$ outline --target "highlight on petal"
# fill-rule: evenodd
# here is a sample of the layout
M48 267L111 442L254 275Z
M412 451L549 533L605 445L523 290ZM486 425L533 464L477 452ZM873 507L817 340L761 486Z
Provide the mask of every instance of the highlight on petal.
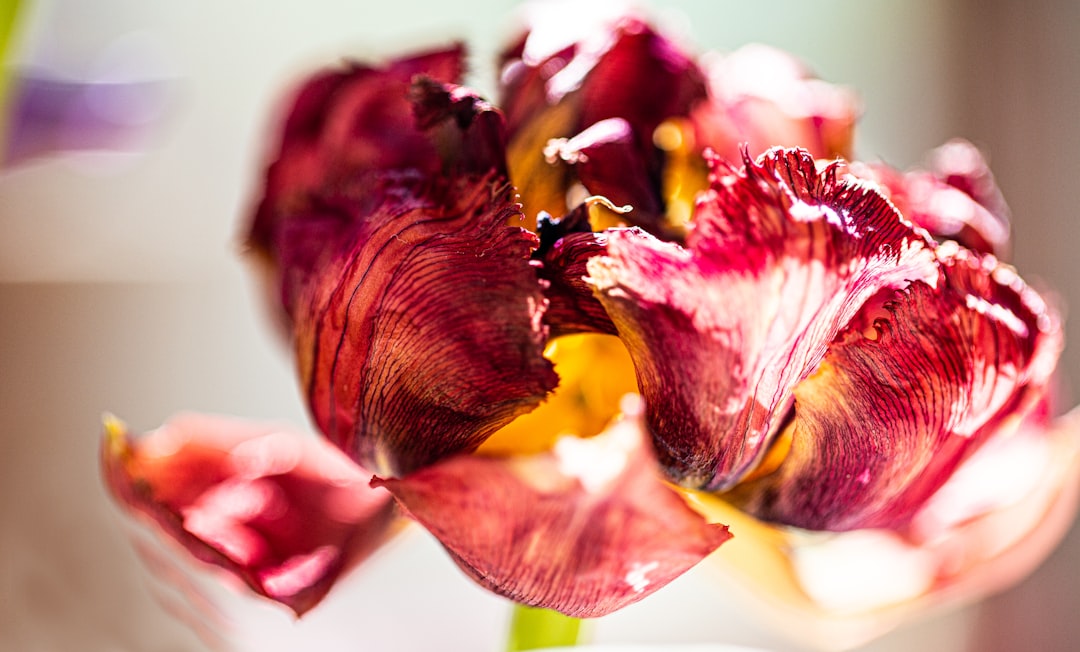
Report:
M452 458L399 479L375 479L372 484L389 489L408 513L436 536L467 574L486 588L523 604L553 609L574 617L599 617L642 599L698 563L730 537L726 527L709 524L656 475L655 464L639 421L627 418L592 439L563 438L549 452L528 456L497 458L466 456Z
M953 245L939 250L946 280L935 289L921 282L868 303L831 345L816 373L796 387L794 417L790 427L789 451L775 472L736 488L728 499L759 518L813 530L843 530L902 527L951 476L959 464L1002 429L1011 430L1043 394L1061 347L1061 330L1055 315L1008 270L1001 271L994 259L982 259Z
M687 487L721 490L734 486L758 466L777 437L792 402L792 389L816 368L830 342L867 300L883 289L904 287L916 279L936 285L940 274L928 237L905 221L882 196L866 185L838 177L835 164L819 170L807 151L775 149L756 162L746 160L744 171L726 170L715 158L712 188L701 199L684 248L629 229L608 233L607 254L588 260L589 279L633 358L649 425L661 464L675 481Z
M855 124L860 112L859 101L852 91L817 79L803 64L790 54L765 45L752 44L725 55L711 53L703 57L702 65L708 76L709 101L696 106L691 116L698 151L709 148L729 161L738 162L743 146L753 155L775 146L804 148L815 158L851 158Z
M931 152L929 169L900 172L884 164L853 163L850 169L857 177L878 182L890 199L907 218L941 240L955 240L969 249L1002 257L1008 256L1010 229L1009 210L981 152L968 141L953 140Z
M223 417L190 414L177 416L157 430L141 436L132 435L123 424L111 418L106 421L102 453L103 476L111 493L124 508L148 521L198 559L221 568L243 581L255 592L288 607L300 616L322 600L340 575L364 559L391 534L394 517L393 502L388 493L368 487L370 474L352 463L321 439L286 430L274 424L254 423Z
M508 154L511 177L518 188L530 222L539 211L562 216L585 195L601 193L617 204L634 204L636 211L626 218L648 230L662 232L665 228L662 191L663 155L654 143L654 130L668 118L689 115L690 107L705 97L705 80L693 59L633 12L599 12L598 16L580 17L569 27L552 3L533 3L528 20L528 33L503 53L501 105L505 108L510 136Z
M315 420L322 432L363 466L388 475L401 475L455 453L470 451L501 426L540 403L558 381L543 353L547 334L541 322L545 305L536 272L528 260L536 243L534 235L506 223L519 215L507 186L489 177L461 179L449 192L390 198L386 203L365 216L350 217L357 227L338 257L326 261L302 302L296 322L296 347L302 379ZM353 211L355 204L345 204L341 210Z

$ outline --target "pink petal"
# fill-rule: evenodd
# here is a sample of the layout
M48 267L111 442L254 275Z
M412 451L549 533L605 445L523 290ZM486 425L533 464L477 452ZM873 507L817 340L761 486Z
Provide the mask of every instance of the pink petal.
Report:
M107 421L102 451L103 475L111 493L127 510L145 517L199 560L224 568L261 595L283 604L300 615L318 604L341 574L368 556L390 534L394 513L389 494L367 486L371 474L354 465L323 440L272 426L213 416L182 415L145 436L132 436L120 422Z
M954 140L936 149L932 154L930 170L912 170L901 173L885 165L852 164L851 169L857 176L879 182L890 199L907 218L927 230L936 238L943 240L951 239L972 250L1004 256L1008 253L1010 232L1009 210L983 156L975 146L965 141Z
M861 109L854 93L845 88L829 84L814 77L804 65L788 53L767 46L752 44L724 56L709 54L702 62L708 76L709 100L695 107L692 115L699 149L710 148L727 160L738 161L743 147L756 154L774 146L806 148L815 158L850 158L855 124Z
M747 160L744 172L724 171L716 160L711 190L701 199L685 248L632 231L610 232L606 256L592 258L587 266L593 286L631 353L646 404L647 418L661 462L672 478L689 487L717 490L731 487L759 464L791 404L793 388L816 368L829 343L867 300L883 288L903 287L916 278L936 284L939 272L926 235L907 224L884 198L865 185L838 177L834 165L819 171L809 153L801 150L771 150L756 163Z
M902 292L887 292L881 303L871 301L832 345L818 371L795 389L796 406L790 452L776 472L736 489L732 500L759 518L814 530L841 530L901 527L951 476L958 465L1010 419L1015 421L1033 407L1035 398L1042 395L1061 345L1060 327L1045 305L1013 276L1007 286L994 279L996 263L959 251L945 262L946 280L937 290L918 282Z
M642 599L692 567L730 537L725 526L710 525L656 475L655 462L638 422L628 420L591 439L564 438L547 454L506 458L456 457L400 479L375 480L372 484L388 488L408 512L440 540L464 571L488 589L524 604L550 608L575 617L599 617Z

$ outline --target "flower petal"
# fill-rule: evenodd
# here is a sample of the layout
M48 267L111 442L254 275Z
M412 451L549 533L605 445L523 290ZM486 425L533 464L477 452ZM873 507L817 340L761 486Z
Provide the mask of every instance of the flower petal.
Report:
M583 184L587 194L604 194L618 204L633 204L637 210L627 218L651 231L663 226L661 184L663 157L653 142L654 130L669 117L689 115L691 105L705 98L705 81L694 60L636 15L606 15L574 21L582 31L580 39L566 42L567 25L552 8L537 5L525 38L504 52L501 103L506 108L510 137L508 154L511 176L520 193L529 219L541 211L560 216L578 202L572 191ZM623 172L623 183L612 183L621 165ZM554 150L547 146L555 138ZM561 20L547 19L557 14Z
M392 500L386 492L368 488L370 473L354 465L323 440L288 431L271 424L257 424L216 416L182 415L143 437L133 437L119 421L107 420L102 452L103 475L114 497L126 508L147 518L199 560L221 567L239 578L259 594L283 604L300 615L314 606L325 596L340 574L365 558L390 534L394 515Z
M595 296L586 280L588 259L605 252L606 246L606 234L593 232L589 217L590 205L584 202L562 219L552 219L542 213L538 225L540 245L533 255L534 260L540 261L539 275L547 284L544 293L550 302L544 317L552 338L567 334L586 332L615 334L615 328L603 306Z
M404 474L453 453L470 451L506 422L536 406L558 381L543 353L546 332L541 323L544 306L536 273L529 261L536 237L506 223L519 215L511 199L510 188L490 178L463 180L450 195L413 196L406 201L394 198L360 220L349 247L322 268L297 320L297 349L302 377L313 415L322 432L362 465L390 475Z
M401 479L375 480L372 484L388 488L408 512L440 540L464 571L484 587L520 603L553 609L574 617L598 617L642 599L692 567L730 537L725 526L709 524L655 474L655 464L639 422L627 419L592 439L563 438L550 453L511 458L455 457Z
M274 161L267 169L264 191L248 232L248 244L268 260L274 284L280 286L286 312L291 311L293 302L310 269L319 265L327 237L331 237L338 223L311 217L325 188L361 177L408 169L437 175L443 166L429 135L415 128L409 91L414 78L419 75L454 83L462 74L464 49L459 45L392 61L382 68L350 63L339 69L325 71L308 80L296 95L283 127L281 142Z
M856 95L846 88L832 85L814 77L804 65L790 54L765 45L750 44L728 55L709 54L702 60L708 79L709 101L696 106L692 114L698 150L710 148L729 161L739 161L742 147L755 154L773 146L806 148L815 158L850 158L855 125L860 109Z
M916 278L936 283L939 272L926 235L908 225L879 193L850 179L839 178L833 165L819 172L809 154L801 150L771 150L757 163L747 160L744 171L722 174L717 160L711 192L703 196L685 248L632 231L615 231L608 234L607 255L592 258L587 265L593 286L634 359L639 385L646 402L648 421L661 463L672 477L685 486L718 490L731 487L756 467L768 449L791 402L791 389L814 370L830 342L866 300L883 288L904 286Z
M983 156L975 146L963 140L954 140L932 151L930 169L899 172L883 164L852 164L851 169L857 176L879 182L890 199L907 218L930 232L935 238L955 240L969 249L1002 257L1007 255L1009 246L1009 210Z
M960 463L1002 427L1021 418L1043 392L1060 349L1061 331L1047 307L1013 276L1007 286L994 279L994 259L981 260L965 251L945 260L946 283L935 289L918 282L882 304L871 302L833 344L817 372L795 388L796 405L789 452L776 472L737 488L729 499L759 518L814 530L843 530L900 527L908 523L924 502L948 480Z

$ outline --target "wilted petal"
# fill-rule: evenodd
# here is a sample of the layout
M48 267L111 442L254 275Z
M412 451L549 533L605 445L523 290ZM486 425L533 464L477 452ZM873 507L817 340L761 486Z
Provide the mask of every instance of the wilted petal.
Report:
M120 422L107 420L102 452L103 475L115 498L130 510L146 517L199 560L221 567L241 579L257 593L288 606L299 615L318 604L341 574L371 553L390 534L394 504L386 492L369 488L370 473L354 465L326 442L268 424L258 424L221 417L184 414L145 436L132 436Z
M731 487L758 465L791 403L791 389L816 368L828 345L866 300L883 288L902 287L919 278L935 284L940 274L924 233L913 229L880 194L852 180L838 178L834 165L818 171L810 154L800 150L772 150L757 163L747 160L745 171L725 173L718 166L710 193L703 196L685 248L632 231L609 232L607 254L587 262L591 281L632 355L660 462L684 486L717 490Z
M754 155L774 146L806 148L815 158L850 158L855 124L860 111L858 99L849 89L832 85L814 77L801 62L784 51L753 43L727 55L709 54L702 61L708 76L709 101L697 106L692 115L698 149L710 148L732 162L740 160L740 148L745 147Z
M400 479L376 480L372 484L388 488L409 513L438 538L459 564L473 579L496 593L525 604L550 608L575 617L599 617L648 596L693 566L730 537L725 526L710 525L656 475L655 463L638 420L625 420L592 439L563 438L551 452L527 457L491 458L475 456L453 458Z
M545 331L541 324L544 302L530 257L536 236L506 223L520 215L507 186L492 177L462 179L449 192L420 196L388 196L386 203L371 213L354 219L355 229L341 254L324 264L297 317L296 343L302 379L314 417L322 432L362 465L388 475L401 475L453 453L470 451L505 423L536 406L558 381L544 355Z
M737 488L730 499L759 518L814 530L848 530L864 528L895 528L906 525L927 499L949 479L958 465L1010 419L1014 426L1043 391L1060 348L1061 334L1056 320L1043 303L1012 275L1007 286L994 279L996 263L960 250L944 262L946 281L936 289L918 282L904 291L890 292L884 302L870 302L835 341L815 374L795 388L795 417L791 429L790 451L776 472Z
M969 249L999 256L1007 256L1009 245L1009 210L983 156L975 146L966 141L954 140L932 151L930 169L900 172L882 164L852 164L851 171L861 178L877 181L905 217L929 231L935 238L955 240Z

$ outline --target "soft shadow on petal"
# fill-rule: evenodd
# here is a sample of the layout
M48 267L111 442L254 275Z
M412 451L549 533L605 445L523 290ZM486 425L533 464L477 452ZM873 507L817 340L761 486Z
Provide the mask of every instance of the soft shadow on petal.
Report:
M868 186L838 176L832 164L819 171L807 151L775 149L736 172L715 159L712 187L701 199L684 248L629 229L608 232L607 255L593 257L587 264L591 282L632 356L660 461L671 477L684 486L714 490L730 488L759 465L791 405L793 388L816 368L830 342L869 298L886 288L903 288L915 279L937 284L940 273L928 236L905 221L883 197Z
M492 458L477 456L455 457L400 479L374 480L373 485L387 487L410 514L436 536L466 573L488 589L524 604L548 608L576 617L599 617L646 597L696 564L730 537L725 526L709 524L656 474L655 463L638 419L627 419L592 439L563 438L549 452L531 456Z
M994 279L997 262L959 249L949 258L942 247L945 281L935 289L920 282L869 303L832 345L816 373L795 388L795 411L789 453L774 473L737 487L728 499L760 518L812 530L843 530L902 527L952 475L960 463L993 436L1007 437L1044 392L1062 343L1058 319L1014 274L1006 285Z
M356 466L323 440L271 425L221 417L190 414L176 417L160 428L143 436L131 435L122 424L112 419L106 421L102 453L103 477L114 497L129 511L147 519L196 558L227 570L261 595L281 603L300 615L317 605L342 573L364 559L392 533L395 513L390 495L367 486L371 474Z

